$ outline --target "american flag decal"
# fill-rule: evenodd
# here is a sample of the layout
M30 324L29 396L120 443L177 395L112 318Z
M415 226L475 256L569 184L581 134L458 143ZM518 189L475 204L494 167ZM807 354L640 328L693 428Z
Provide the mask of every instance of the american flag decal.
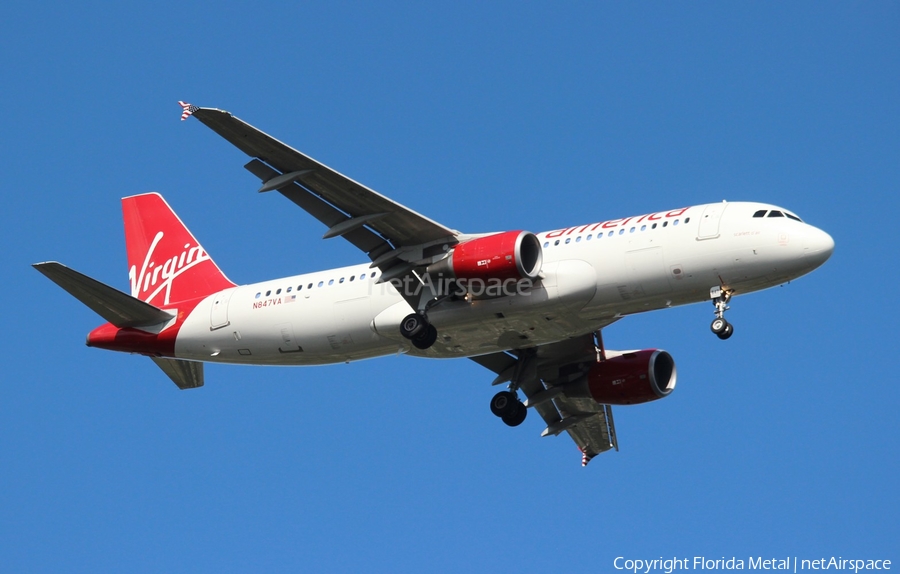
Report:
M181 120L184 121L196 111L200 108L191 104L187 103L183 101L179 101L178 104L184 109L181 116Z

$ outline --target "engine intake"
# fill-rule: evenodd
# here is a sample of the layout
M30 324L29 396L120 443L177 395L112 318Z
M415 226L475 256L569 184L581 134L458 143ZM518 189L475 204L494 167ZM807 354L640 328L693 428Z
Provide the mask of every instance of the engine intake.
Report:
M539 241L533 233L525 231L508 231L475 239L456 245L447 257L429 266L426 271L431 275L447 276L457 279L536 279L542 267L542 249Z
M655 349L649 349L624 353L593 365L587 375L590 394L599 404L628 405L648 402L668 396L675 387L677 376L674 360L668 352Z

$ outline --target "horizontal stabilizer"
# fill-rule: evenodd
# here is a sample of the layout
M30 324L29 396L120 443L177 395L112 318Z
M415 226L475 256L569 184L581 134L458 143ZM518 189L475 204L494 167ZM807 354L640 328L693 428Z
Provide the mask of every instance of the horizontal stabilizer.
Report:
M171 320L173 315L80 273L57 262L33 263L33 267L72 295L114 326L121 328L156 325Z
M183 360L155 357L150 357L176 385L182 390L201 387L204 383L204 378L203 363Z

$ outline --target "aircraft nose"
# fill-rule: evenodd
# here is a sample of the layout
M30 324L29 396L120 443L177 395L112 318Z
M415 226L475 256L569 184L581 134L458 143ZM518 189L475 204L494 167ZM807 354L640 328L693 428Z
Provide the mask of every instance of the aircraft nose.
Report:
M817 268L830 258L834 250L835 244L833 238L827 233L813 226L806 237L805 254L805 258L812 261Z

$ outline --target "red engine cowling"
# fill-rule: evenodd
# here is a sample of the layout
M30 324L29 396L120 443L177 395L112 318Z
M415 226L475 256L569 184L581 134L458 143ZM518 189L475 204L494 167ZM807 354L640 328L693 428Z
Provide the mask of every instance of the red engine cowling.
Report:
M542 249L539 241L533 233L522 231L509 231L467 241L455 246L448 257L430 266L427 271L434 275L445 275L458 279L535 279L541 270L542 262Z
M671 393L676 384L676 370L674 360L668 352L661 350L649 349L625 353L595 364L588 373L588 386L591 396L600 404L625 405L644 403L666 397Z

